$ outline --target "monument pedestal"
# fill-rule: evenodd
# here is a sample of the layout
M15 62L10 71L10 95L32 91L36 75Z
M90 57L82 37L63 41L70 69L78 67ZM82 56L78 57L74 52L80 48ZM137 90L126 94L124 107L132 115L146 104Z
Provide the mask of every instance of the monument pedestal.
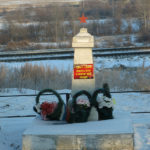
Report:
M82 123L66 124L65 122L55 121L42 121L41 119L37 118L34 119L33 122L29 128L24 132L23 137L23 146L22 150L133 150L133 133L132 124L130 118L125 113L124 118L117 116L116 115L115 119L100 121Z

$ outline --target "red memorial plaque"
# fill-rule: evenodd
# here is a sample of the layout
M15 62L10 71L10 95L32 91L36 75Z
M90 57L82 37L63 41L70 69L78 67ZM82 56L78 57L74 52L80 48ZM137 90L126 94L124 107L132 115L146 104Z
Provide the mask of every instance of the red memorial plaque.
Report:
M77 64L79 65L74 65L74 79L93 79L94 75L93 74L93 64Z

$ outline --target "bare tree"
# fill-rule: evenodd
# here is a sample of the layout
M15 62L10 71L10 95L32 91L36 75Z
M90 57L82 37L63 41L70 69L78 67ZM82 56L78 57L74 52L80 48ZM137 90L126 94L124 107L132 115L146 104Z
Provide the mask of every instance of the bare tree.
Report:
M145 31L150 29L150 21L149 23L150 17L150 1L148 0L144 0L140 1L142 0L137 0L136 7L137 5L137 14L138 12L140 19L141 17L144 22L144 27Z

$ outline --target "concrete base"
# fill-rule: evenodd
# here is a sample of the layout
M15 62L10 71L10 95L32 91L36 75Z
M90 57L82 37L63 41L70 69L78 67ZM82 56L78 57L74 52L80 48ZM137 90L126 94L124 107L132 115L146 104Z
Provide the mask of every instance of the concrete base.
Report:
M99 121L82 123L70 124L66 124L65 122L51 121L43 121L38 118L34 118L32 125L24 132L23 137L23 146L22 150L134 150L133 139L133 132L132 125L131 121L129 117L124 118L114 117L116 118L111 120Z

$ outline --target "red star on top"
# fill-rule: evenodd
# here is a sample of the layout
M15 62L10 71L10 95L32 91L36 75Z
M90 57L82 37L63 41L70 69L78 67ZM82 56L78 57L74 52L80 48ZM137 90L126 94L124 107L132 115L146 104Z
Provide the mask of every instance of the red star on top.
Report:
M83 12L82 17L78 18L80 19L80 23L87 23L86 20L87 19L89 19L83 15L85 14Z

